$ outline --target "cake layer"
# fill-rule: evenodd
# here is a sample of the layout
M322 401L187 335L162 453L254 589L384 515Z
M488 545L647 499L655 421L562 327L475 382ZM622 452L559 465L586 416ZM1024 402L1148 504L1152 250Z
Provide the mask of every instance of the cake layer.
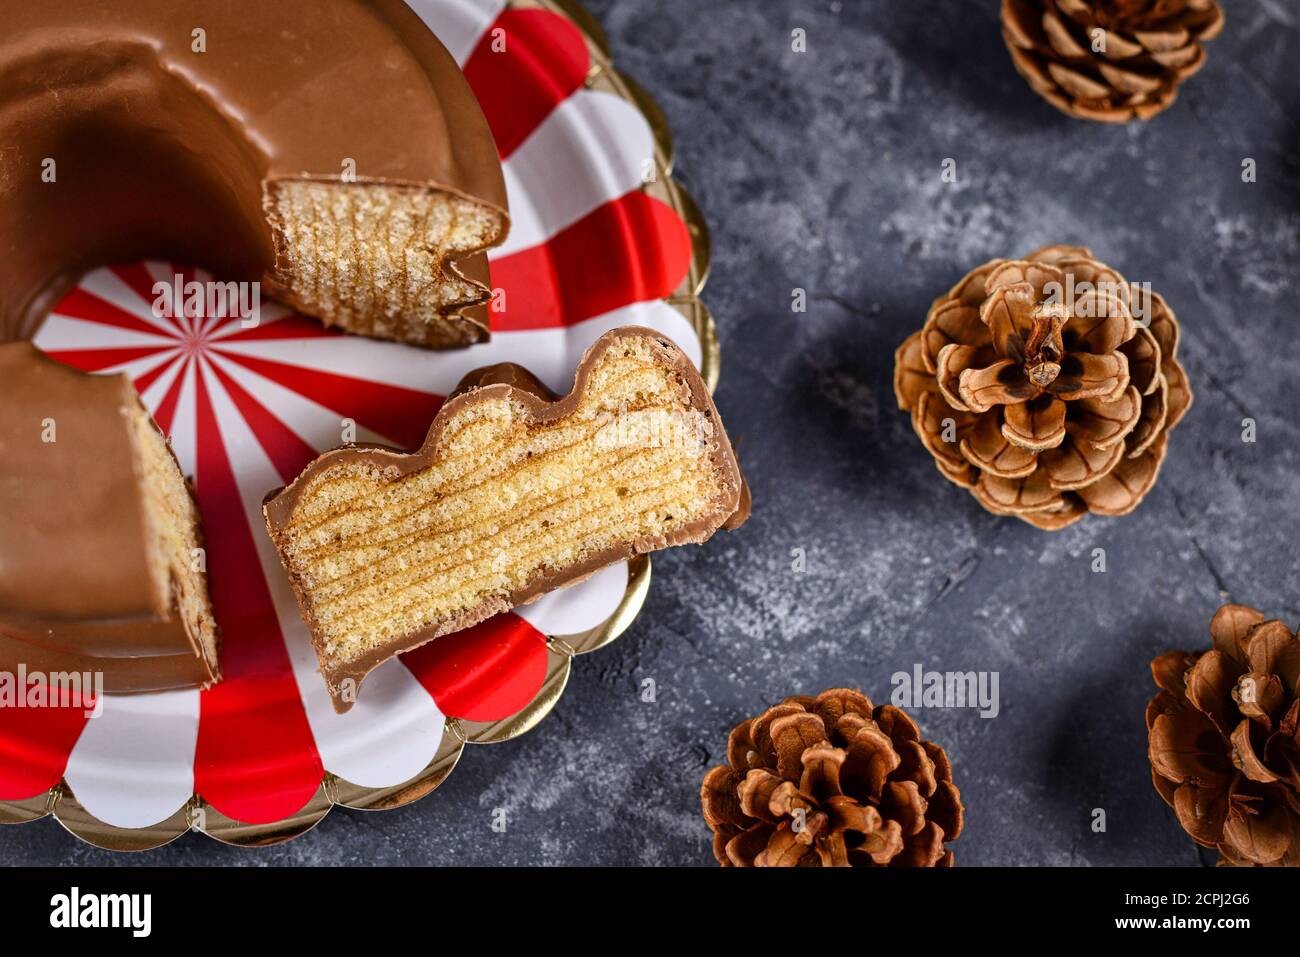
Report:
M287 179L268 186L267 205L276 231L279 267L275 279L278 297L299 309L352 333L435 348L468 345L486 338L487 326L480 320L440 321L443 316L459 315L487 298L486 284L455 264L499 241L503 233L499 215L455 193L418 187Z
M15 672L21 663L29 672L102 671L109 692L129 692L209 685L219 679L217 629L208 598L199 514L180 467L125 375L89 376L52 360L27 343L0 344L0 381L5 387L0 410L0 670Z
M382 660L444 634L457 631L634 554L688 542L701 542L742 511L743 481L707 390L690 362L673 343L648 330L625 328L608 333L586 353L569 396L557 400L517 366L469 377L465 391L445 403L420 452L409 454L374 448L346 448L325 454L264 506L267 522L311 631L326 680L339 711L350 707L361 678Z

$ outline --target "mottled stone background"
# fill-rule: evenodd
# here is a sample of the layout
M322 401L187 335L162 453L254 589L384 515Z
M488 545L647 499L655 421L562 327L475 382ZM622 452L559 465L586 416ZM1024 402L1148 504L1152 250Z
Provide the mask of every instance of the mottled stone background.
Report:
M791 693L852 684L883 700L892 673L913 668L1000 672L1001 716L988 721L969 711L919 711L923 732L948 748L968 812L968 829L955 847L959 864L1198 864L1198 854L1150 786L1143 721L1151 656L1168 647L1205 645L1207 620L1226 598L1253 604L1294 624L1300 616L1300 449L1296 283L1300 249L1298 24L1293 0L1229 3L1227 28L1173 109L1146 124L1115 128L1070 121L1039 100L1013 71L999 37L996 0L779 3L772 0L592 0L619 64L658 97L677 136L677 173L713 226L714 264L706 295L724 342L719 403L754 489L755 517L740 532L656 557L653 593L634 628L615 646L577 662L565 698L542 728L510 744L470 749L444 787L414 806L379 814L336 811L311 833L280 848L236 851L194 834L147 856L110 855L78 843L52 820L0 830L0 859L27 863L186 864L712 864L708 832L699 815L698 784L736 722ZM1178 312L1196 405L1175 433L1159 484L1137 513L1120 520L1091 519L1055 536L989 513L940 477L891 397L892 352L938 296L975 263L1055 242L1083 243L1134 280L1151 282ZM808 313L791 314L792 288L809 290ZM1089 571L1092 548L1107 549L1109 572ZM807 30L808 53L790 52L792 28ZM940 182L943 158L957 160L959 183ZM1257 160L1258 183L1242 184L1242 158ZM507 833L490 830L492 808L508 810ZM791 549L807 549L807 572L791 572ZM1107 810L1107 832L1090 831L1092 808ZM1258 443L1241 442L1244 417L1258 422ZM658 703L640 701L644 678L657 682Z

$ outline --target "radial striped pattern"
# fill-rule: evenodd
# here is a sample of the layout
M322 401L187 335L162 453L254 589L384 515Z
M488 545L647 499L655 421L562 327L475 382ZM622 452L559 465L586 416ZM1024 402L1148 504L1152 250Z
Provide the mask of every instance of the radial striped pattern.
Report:
M247 329L233 316L157 318L151 308L154 282L209 278L202 273L158 262L104 268L91 274L57 306L35 341L53 357L88 372L127 372L172 443L184 470L193 477L206 529L212 597L224 637L224 682L209 691L107 698L102 716L89 722L79 709L0 709L0 800L30 799L66 778L80 802L101 821L121 827L142 827L170 818L195 791L221 814L246 823L270 823L297 813L317 792L325 769L363 787L384 787L409 779L426 766L440 744L445 714L484 722L512 715L535 696L546 673L545 633L577 633L598 625L614 612L627 584L626 568L608 569L584 583L390 662L371 675L355 709L341 717L331 709L304 626L259 516L264 493L291 480L317 452L348 440L418 446L447 391L471 368L508 359L526 364L554 389L566 391L581 352L608 328L631 323L658 328L699 360L699 344L691 324L661 300L679 286L691 263L690 236L674 211L639 190L653 157L654 139L640 112L618 97L583 88L590 66L585 38L571 22L543 9L506 9L500 0L407 0L461 62L495 133L503 160L514 225L509 242L492 256L493 283L505 293L491 344L444 354L344 336L275 305L264 306L260 326Z

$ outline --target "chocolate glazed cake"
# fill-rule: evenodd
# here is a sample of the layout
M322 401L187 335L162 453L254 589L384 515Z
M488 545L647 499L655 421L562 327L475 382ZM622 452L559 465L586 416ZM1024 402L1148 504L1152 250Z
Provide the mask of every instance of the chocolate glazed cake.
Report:
M178 0L0 0L0 300L0 339L30 338L51 306L83 272L107 263L161 257L210 268L223 280L261 281L265 292L333 326L364 335L439 349L486 340L487 263L483 250L502 241L508 228L503 178L490 130L455 60L402 0L315 0L311 3Z
M0 345L0 523L0 670L11 673L100 672L107 692L140 692L209 685L219 680L217 628L208 598L198 511L175 457L125 375L90 376L51 360L27 342Z
M389 657L486 619L639 553L710 538L719 527L737 527L748 515L748 496L729 441L705 385L689 359L671 341L650 330L628 327L606 333L587 351L579 366L571 393L559 399L519 366L497 366L471 374L441 408L420 451L407 453L375 446L338 448L319 457L288 487L268 497L263 513L309 628L336 711L349 710L363 676Z

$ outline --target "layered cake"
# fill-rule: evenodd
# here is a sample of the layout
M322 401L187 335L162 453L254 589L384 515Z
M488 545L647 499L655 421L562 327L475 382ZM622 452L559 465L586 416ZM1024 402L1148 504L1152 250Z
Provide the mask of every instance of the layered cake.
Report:
M0 669L10 673L101 672L106 692L138 692L210 685L219 680L217 628L208 596L200 518L187 482L167 443L125 375L88 376L50 359L27 342L0 345L0 586Z
M265 520L297 597L337 711L350 709L363 676L392 655L464 628L637 554L709 538L718 528L743 522L748 502L741 473L708 391L691 362L671 341L650 330L629 327L608 332L586 352L569 395L559 399L523 369L502 365L471 375L442 407L419 451L409 453L378 447L344 447L319 456L291 485L266 499Z
M158 257L205 266L224 279L261 282L263 292L344 331L437 349L486 340L487 248L500 242L509 228L502 172L490 130L456 62L403 0L330 0L308 4L238 0L142 0L113 4L90 0L0 0L0 332L0 339L29 338L58 297L87 270L108 263Z

